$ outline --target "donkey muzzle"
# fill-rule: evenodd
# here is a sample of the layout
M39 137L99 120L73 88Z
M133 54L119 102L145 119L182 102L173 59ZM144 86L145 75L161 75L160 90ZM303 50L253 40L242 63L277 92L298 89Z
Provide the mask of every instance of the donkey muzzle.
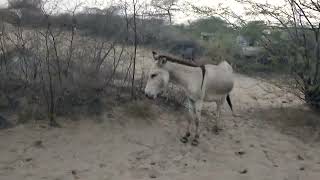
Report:
M154 95L147 93L145 93L145 96L149 99L156 99L158 96L158 94Z
M154 96L151 95L147 93L145 93L145 96L149 99L154 99Z

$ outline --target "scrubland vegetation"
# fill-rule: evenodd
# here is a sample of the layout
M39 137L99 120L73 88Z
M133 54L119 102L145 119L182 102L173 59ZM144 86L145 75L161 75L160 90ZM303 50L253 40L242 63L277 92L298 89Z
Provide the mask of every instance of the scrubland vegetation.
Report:
M148 50L158 49L182 58L187 56L200 63L217 63L223 60L229 61L237 72L243 73L255 76L259 75L266 78L277 76L286 77L287 83L295 90L297 95L313 107L319 107L320 95L319 76L319 25L315 23L318 19L319 5L315 2L305 2L295 1L285 4L288 11L280 11L279 7L247 1L237 1L251 8L248 14L265 17L265 21L247 21L224 8L201 7L191 4L178 5L178 1L151 1L150 3L137 1L124 1L114 2L111 6L100 8L84 7L80 3L66 11L55 13L55 5L50 10L46 5L50 2L38 0L29 1L21 0L8 0L8 8L0 9L1 21L1 64L0 68L1 78L1 109L19 111L21 115L19 121L24 122L28 119L50 119L51 125L58 125L54 120L56 116L77 113L72 109L77 106L95 106L100 107L102 97L114 97L129 96L133 99L137 98L143 88L147 73L146 69L140 68L141 59L150 58ZM172 20L174 12L182 10L201 14L203 18L184 24L174 24Z
M158 179L201 180L224 179L228 180L249 179L318 180L320 176L320 123L319 119L320 95L320 18L320 3L314 0L278 0L283 3L259 3L253 0L227 0L244 8L241 14L223 3L203 7L199 1L187 0L68 0L8 0L8 6L0 7L0 180L23 179L30 180L46 179L51 180L79 179L94 180L125 180ZM215 134L213 130L216 118L215 104L204 104L200 125L200 144L196 147L181 143L178 139L184 135L189 117L184 90L169 82L168 91L156 100L146 99L143 92L153 60L152 50L188 61L194 61L198 65L218 63L226 59L233 67L235 82L230 97L233 104L233 113L226 104L222 109L221 123L224 127L220 134ZM176 22L179 14L183 13L187 20L180 24ZM196 20L187 21L189 17ZM89 4L96 1L95 6Z

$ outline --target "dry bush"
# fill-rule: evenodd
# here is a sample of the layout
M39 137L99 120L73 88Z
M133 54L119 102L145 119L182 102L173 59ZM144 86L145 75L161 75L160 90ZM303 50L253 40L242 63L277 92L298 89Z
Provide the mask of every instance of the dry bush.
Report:
M12 31L3 31L1 35L1 51L0 82L1 92L15 99L19 104L27 106L46 107L44 108L34 108L43 111L47 111L48 118L53 119L57 115L62 115L75 113L74 106L88 106L87 111L98 114L104 110L98 107L103 107L100 100L104 93L119 86L128 84L131 80L133 52L132 47L126 45L122 42L99 38L80 36L74 32L53 28L48 25L48 28L35 29L31 29L20 27L14 27ZM33 115L43 113L28 109L23 109L19 115L19 121L24 122L35 117ZM22 103L22 99L26 99L27 103Z

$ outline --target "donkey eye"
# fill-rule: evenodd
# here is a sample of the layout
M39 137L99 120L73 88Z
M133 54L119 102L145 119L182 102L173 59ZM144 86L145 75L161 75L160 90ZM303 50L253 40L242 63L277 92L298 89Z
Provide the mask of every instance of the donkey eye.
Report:
M157 75L158 74L151 74L151 78L155 78Z

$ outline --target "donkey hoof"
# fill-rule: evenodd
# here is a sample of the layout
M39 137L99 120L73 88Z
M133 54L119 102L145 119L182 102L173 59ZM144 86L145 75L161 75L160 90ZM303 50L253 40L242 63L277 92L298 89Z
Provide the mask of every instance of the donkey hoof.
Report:
M194 146L198 146L199 142L197 138L195 138L194 140L193 138L191 145Z
M213 131L217 136L221 130L222 132L222 129L217 126L215 126L213 127Z
M185 144L186 143L188 142L188 138L185 136L181 138L180 141Z

